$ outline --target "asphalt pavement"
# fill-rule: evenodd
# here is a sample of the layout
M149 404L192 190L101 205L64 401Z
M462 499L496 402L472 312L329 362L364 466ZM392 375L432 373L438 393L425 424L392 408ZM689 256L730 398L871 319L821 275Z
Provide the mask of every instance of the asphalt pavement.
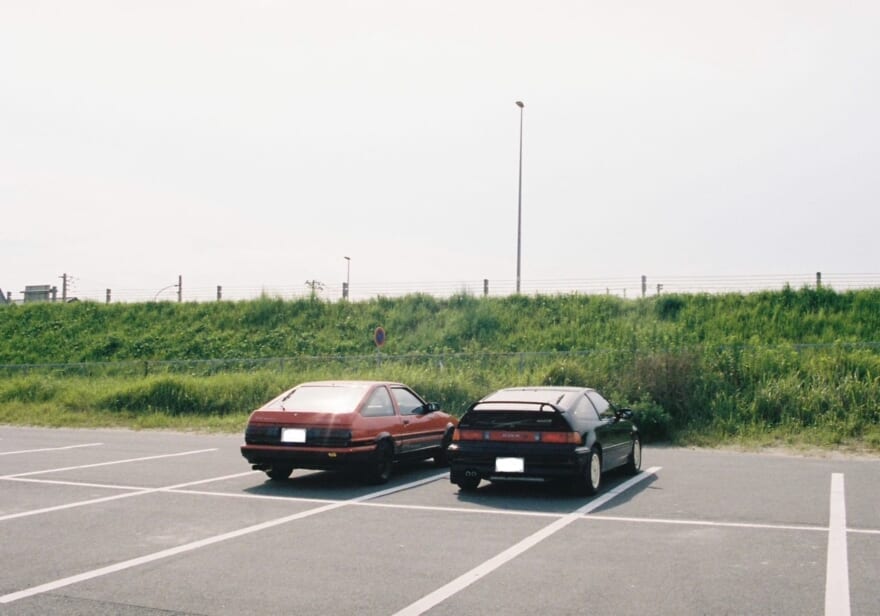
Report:
M125 614L359 614L395 615L604 614L879 615L880 605L880 459L837 455L809 456L645 447L643 471L634 477L609 473L598 496L578 497L556 486L534 483L483 483L475 493L459 493L444 470L427 463L399 466L387 486L370 486L344 474L297 470L287 482L274 482L249 467L238 451L242 435L211 435L150 431L44 429L0 425L0 614Z

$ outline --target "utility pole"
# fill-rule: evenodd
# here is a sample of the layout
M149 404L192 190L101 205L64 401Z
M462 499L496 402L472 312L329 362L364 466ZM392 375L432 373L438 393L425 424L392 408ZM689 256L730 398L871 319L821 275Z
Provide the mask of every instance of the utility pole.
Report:
M66 273L65 273L61 275L62 281L62 302L67 302L68 277Z
M306 286L310 288L310 298L313 300L317 299L318 292L324 289L324 284L317 280L307 280L305 283Z
M182 303L182 275L178 275L177 293L178 299L178 303Z

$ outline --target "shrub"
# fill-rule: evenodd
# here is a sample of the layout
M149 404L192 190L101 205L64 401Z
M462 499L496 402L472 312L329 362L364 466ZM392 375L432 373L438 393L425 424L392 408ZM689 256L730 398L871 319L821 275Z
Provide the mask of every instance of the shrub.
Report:
M541 385L556 386L588 386L589 380L586 370L572 362L563 361L551 366L541 381Z
M649 400L643 400L638 403L637 408L633 408L634 420L639 429L643 442L647 443L668 440L672 434L672 420L668 413L659 405Z

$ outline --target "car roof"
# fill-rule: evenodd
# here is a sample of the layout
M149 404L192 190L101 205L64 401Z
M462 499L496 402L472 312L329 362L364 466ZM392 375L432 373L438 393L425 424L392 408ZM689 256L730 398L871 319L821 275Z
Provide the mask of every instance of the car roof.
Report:
M395 386L406 386L401 383L390 381L360 380L327 380L323 381L302 382L295 387L321 386L328 387L354 387L382 385Z
M588 387L564 386L526 386L520 387L503 388L492 393L482 399L497 398L500 396L510 395L514 396L519 395L525 396L530 400L544 399L544 401L549 401L555 396L562 394L581 393L594 390Z

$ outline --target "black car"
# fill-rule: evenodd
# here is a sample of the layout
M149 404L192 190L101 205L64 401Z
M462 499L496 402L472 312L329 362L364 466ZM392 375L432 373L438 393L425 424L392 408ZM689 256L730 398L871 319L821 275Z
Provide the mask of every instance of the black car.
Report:
M637 474L641 466L641 443L639 433L629 409L617 409L594 389L583 387L564 387L542 386L510 388L497 391L472 404L461 418L447 452L451 470L450 481L466 491L476 490L481 480L512 479L564 480L580 493L592 495L599 489L603 472L622 466L630 474Z

